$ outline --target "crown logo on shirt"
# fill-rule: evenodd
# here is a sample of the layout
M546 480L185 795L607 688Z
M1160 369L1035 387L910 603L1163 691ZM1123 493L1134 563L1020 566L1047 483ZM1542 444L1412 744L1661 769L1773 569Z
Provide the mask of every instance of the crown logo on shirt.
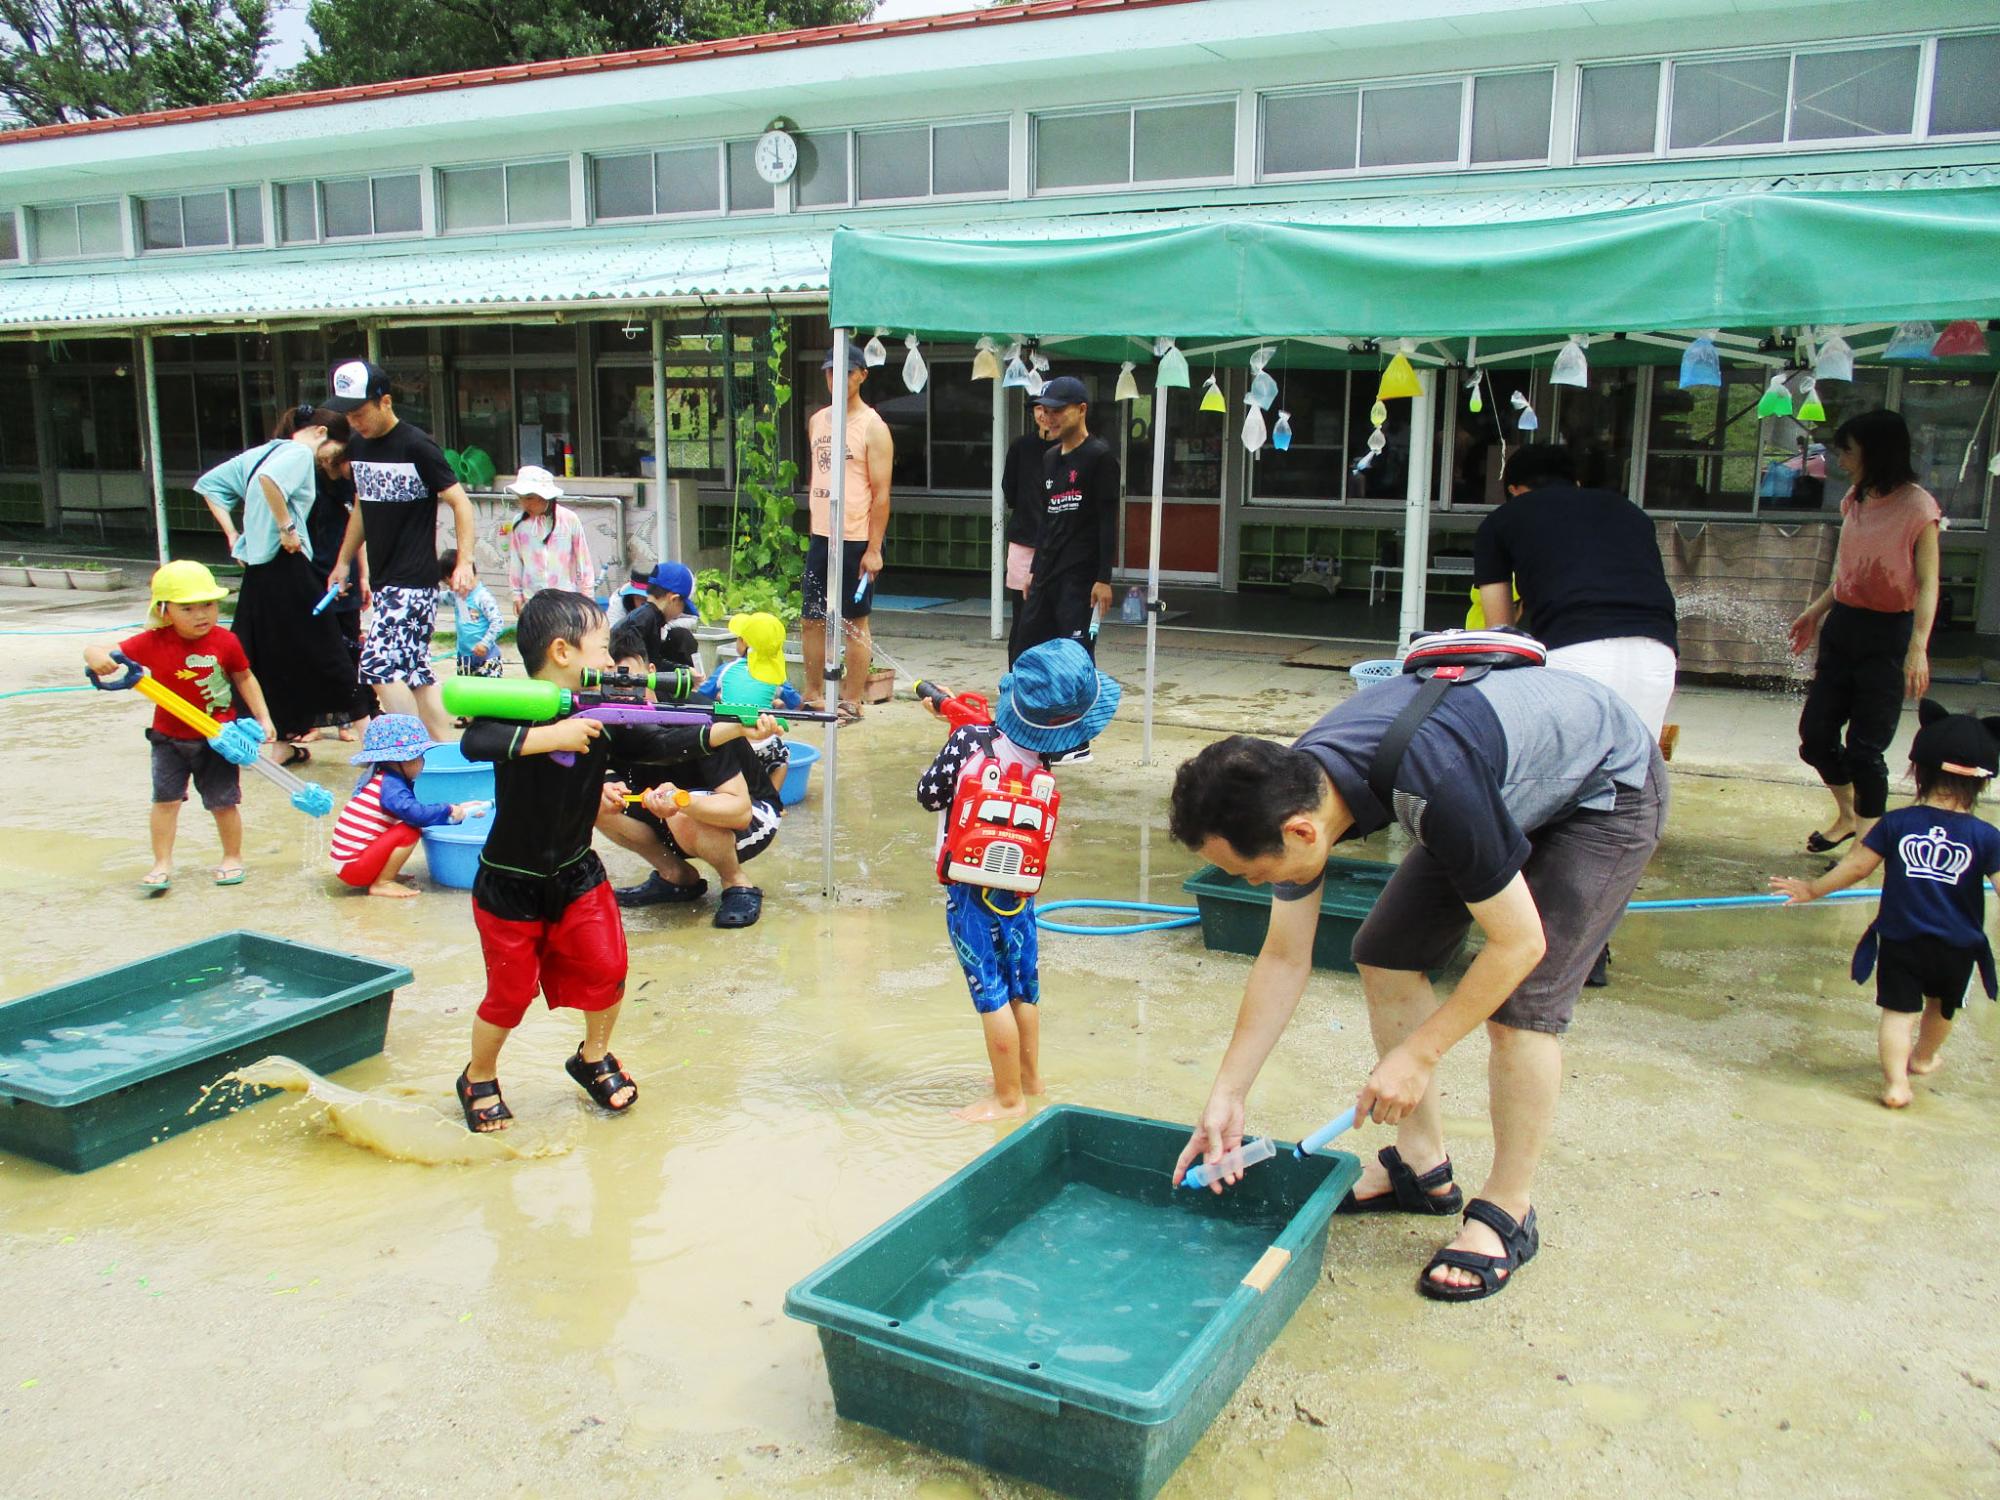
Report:
M1924 834L1909 834L1899 841L1898 849L1907 873L1912 878L1955 885L1971 865L1973 853L1969 846L1952 841L1941 827L1934 826Z

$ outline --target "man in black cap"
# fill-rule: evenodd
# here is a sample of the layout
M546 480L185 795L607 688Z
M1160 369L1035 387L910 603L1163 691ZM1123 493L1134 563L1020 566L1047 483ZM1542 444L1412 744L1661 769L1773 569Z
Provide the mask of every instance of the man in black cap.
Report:
M326 407L347 415L353 433L346 450L357 498L328 586L345 583L351 563L365 542L373 594L372 618L360 655L360 682L373 687L382 712L419 715L434 739L449 740L454 737L429 660L439 579L435 508L440 502L453 508L459 564L448 584L462 592L474 583L475 513L465 490L431 435L395 416L390 374L370 362L350 359L333 368Z
M1119 462L1110 444L1088 432L1088 390L1077 377L1060 376L1047 380L1037 400L1051 445L1044 460L1044 509L1025 598L1016 616L1009 644L1009 665L1028 649L1050 640L1069 637L1095 652L1089 628L1093 614L1108 610L1112 600L1110 578L1116 554L1118 511L1121 498Z

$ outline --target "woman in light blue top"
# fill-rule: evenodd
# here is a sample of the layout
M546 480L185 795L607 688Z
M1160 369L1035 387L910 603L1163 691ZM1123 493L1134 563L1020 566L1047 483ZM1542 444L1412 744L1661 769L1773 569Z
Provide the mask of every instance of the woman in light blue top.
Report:
M195 484L245 571L232 626L256 670L272 679L267 697L277 734L292 743L285 764L311 759L308 751L297 742L323 717L343 711L354 695L355 668L332 616L312 612L322 592L313 569L306 525L316 492L315 468L323 449L342 445L349 431L345 416L303 405L280 416L273 438L205 472ZM240 506L242 517L240 533L233 519Z

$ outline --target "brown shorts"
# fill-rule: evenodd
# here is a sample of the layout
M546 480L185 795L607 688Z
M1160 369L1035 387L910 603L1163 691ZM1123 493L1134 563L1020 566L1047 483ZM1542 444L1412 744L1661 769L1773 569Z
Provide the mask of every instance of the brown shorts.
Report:
M1612 810L1577 812L1530 835L1531 852L1522 872L1544 923L1545 957L1490 1019L1512 1028L1560 1034L1568 1029L1584 979L1618 923L1664 830L1668 800L1664 765L1656 752L1644 788L1619 787ZM1358 965L1401 971L1431 971L1448 964L1472 922L1440 862L1419 845L1402 861L1357 934L1351 951Z

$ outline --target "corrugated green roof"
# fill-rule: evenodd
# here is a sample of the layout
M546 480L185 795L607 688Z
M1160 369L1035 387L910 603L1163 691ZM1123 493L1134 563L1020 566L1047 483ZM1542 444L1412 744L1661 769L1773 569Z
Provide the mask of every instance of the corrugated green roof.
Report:
M576 311L827 294L833 229L822 216L785 229L765 219L751 232L692 234L682 227L623 232L586 231L461 240L437 238L328 249L163 257L28 269L0 276L0 332L189 326L239 321L410 317L559 308ZM1964 166L1713 178L1592 179L1500 188L1483 176L1346 183L1341 196L1149 210L1106 207L1095 198L1092 212L1064 211L1060 202L1012 203L976 219L930 220L911 231L937 240L1071 240L1231 223L1274 222L1297 226L1465 227L1508 224L1769 193L1883 192L2000 186L2000 166ZM1326 184L1262 190L1324 195Z

